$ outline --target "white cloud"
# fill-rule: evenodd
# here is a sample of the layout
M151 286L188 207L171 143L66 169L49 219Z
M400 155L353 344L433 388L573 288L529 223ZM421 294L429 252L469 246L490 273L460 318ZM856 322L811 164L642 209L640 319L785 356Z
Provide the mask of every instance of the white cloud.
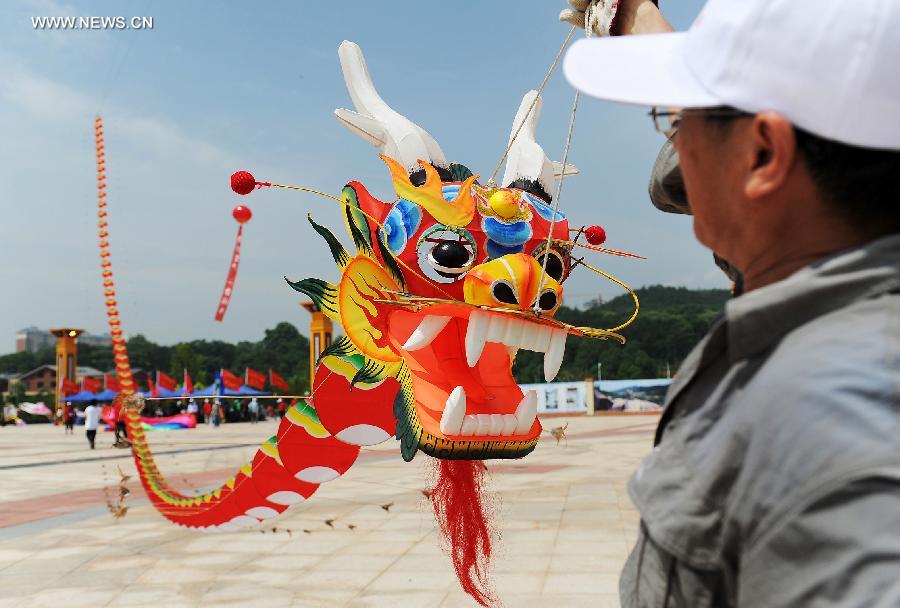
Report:
M21 5L34 12L34 16L78 16L79 12L73 6L54 0L19 0Z
M4 78L0 80L0 99L18 107L24 112L42 120L63 123L88 120L101 105L99 100L67 85L50 79L32 70L16 57L8 54L0 54L0 59L8 70ZM171 121L155 117L135 115L116 107L111 107L103 113L116 123L117 132L133 141L137 145L163 156L175 155L189 157L202 163L218 164L225 163L234 164L228 155L211 143L192 137Z

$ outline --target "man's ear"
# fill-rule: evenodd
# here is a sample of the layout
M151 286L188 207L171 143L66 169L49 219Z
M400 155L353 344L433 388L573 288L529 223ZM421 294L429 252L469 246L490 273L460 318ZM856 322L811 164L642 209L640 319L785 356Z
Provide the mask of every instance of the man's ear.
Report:
M748 144L753 155L749 175L744 187L744 194L749 199L757 199L767 196L783 186L792 170L796 157L796 139L792 124L783 116L774 112L764 112L753 117L745 134L748 138Z

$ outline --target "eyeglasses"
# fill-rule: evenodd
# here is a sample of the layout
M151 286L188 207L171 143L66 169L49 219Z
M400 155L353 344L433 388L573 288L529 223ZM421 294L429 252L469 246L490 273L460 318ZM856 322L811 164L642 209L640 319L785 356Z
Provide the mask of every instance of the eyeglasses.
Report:
M652 107L648 114L652 119L656 130L670 138L676 134L682 120L686 114L692 114L708 116L729 117L737 118L751 116L749 113L733 108L726 107L712 108L688 108L663 110L657 107Z

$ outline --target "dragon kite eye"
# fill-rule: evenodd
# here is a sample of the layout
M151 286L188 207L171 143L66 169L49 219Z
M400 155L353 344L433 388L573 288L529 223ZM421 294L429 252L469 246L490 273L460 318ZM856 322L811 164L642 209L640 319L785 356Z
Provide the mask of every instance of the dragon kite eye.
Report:
M551 290L547 290L543 292L538 300L538 305L541 310L546 311L550 311L556 308L558 300L557 293Z
M446 240L439 243L432 248L428 255L429 261L437 273L448 278L454 278L459 275L464 273L471 267L474 260L474 256L472 252L465 242Z
M475 265L477 257L477 246L475 240L468 231L458 228L451 228L441 224L437 224L425 230L418 239L417 254L419 268L428 279L440 283L451 283L462 280L465 275Z
M463 269L470 261L471 256L469 250L462 242L456 241L444 241L433 248L430 255L436 264L448 269Z
M492 284L491 289L492 295L498 302L515 305L518 304L518 300L510 284L503 280L497 280Z
M546 274L559 282L562 281L565 271L563 262L560 256L554 252L552 252L546 262ZM543 268L545 260L545 256L543 254L537 257L537 261Z

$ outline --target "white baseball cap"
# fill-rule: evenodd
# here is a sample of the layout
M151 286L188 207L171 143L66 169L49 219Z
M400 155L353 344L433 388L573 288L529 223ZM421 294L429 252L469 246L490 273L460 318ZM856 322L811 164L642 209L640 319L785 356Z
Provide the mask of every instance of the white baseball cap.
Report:
M563 66L567 80L580 91L598 98L642 105L694 108L732 106L748 112L777 111L797 126L822 137L861 147L900 150L900 0L709 0L688 32L578 40L566 54Z

